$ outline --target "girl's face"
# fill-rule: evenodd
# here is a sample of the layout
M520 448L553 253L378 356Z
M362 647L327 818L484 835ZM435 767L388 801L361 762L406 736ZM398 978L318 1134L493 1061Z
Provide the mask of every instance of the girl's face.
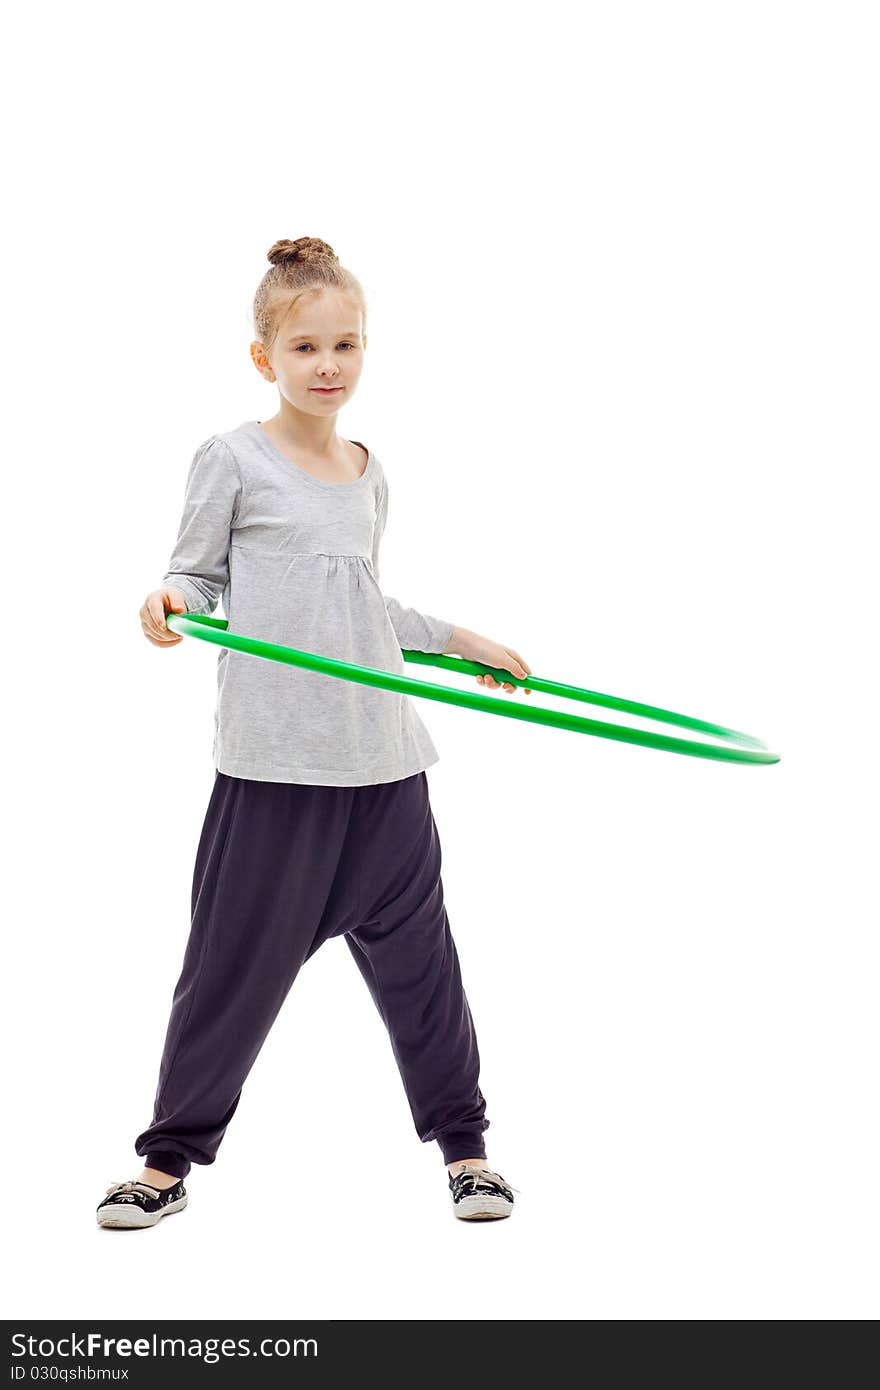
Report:
M267 353L262 343L251 343L251 354L257 368L267 381L277 381L281 394L295 409L311 415L327 416L335 414L354 392L362 371L366 338L361 335L361 313L355 304L338 290L329 289L303 295L281 325L271 350Z

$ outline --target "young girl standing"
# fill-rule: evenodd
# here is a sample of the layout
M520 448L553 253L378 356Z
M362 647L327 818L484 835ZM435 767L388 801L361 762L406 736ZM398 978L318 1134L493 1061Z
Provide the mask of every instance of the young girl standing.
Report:
M325 940L343 935L386 1026L419 1138L440 1144L456 1217L486 1219L511 1215L514 1189L487 1163L478 1045L444 904L440 845L424 772L439 759L426 727L406 696L222 648L219 654L214 751L216 774L194 865L191 931L172 1003L151 1123L133 1145L146 1164L136 1179L111 1184L96 1213L100 1226L146 1227L188 1204L184 1180L193 1164L211 1164L241 1097L242 1087L299 970ZM222 596L229 631L403 675L402 649L452 653L526 677L531 670L513 649L382 596L377 555L387 516L388 486L378 457L365 445L338 437L335 418L357 388L366 348L366 304L360 284L321 239L275 242L254 305L253 363L265 380L279 384L279 414L211 437L198 448L189 470L183 516L169 570L139 611L144 634L157 647L183 641L164 622L168 611L211 614ZM477 683L499 688L489 673Z

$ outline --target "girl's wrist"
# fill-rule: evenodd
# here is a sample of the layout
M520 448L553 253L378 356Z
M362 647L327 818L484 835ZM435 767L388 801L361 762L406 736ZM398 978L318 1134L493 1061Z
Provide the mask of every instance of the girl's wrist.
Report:
M443 654L450 655L457 655L465 659L479 659L478 652L482 640L478 634L462 627L454 626L452 633L444 649Z

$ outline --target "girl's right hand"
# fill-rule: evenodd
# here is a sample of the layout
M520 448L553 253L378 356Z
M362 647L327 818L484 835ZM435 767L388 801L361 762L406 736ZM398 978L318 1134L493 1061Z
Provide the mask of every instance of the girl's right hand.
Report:
M148 640L155 645L165 647L178 644L184 637L168 628L165 621L165 614L170 611L185 613L187 609L183 595L175 587L157 589L149 594L141 607L139 615L144 633Z

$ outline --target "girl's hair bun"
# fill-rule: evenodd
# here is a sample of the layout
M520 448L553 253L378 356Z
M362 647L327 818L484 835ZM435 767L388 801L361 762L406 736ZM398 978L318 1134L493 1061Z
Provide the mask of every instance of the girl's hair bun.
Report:
M328 260L338 263L338 259L332 247L320 238L302 237L294 241L280 240L273 244L268 253L268 259L271 264L276 265L294 261L315 263Z

